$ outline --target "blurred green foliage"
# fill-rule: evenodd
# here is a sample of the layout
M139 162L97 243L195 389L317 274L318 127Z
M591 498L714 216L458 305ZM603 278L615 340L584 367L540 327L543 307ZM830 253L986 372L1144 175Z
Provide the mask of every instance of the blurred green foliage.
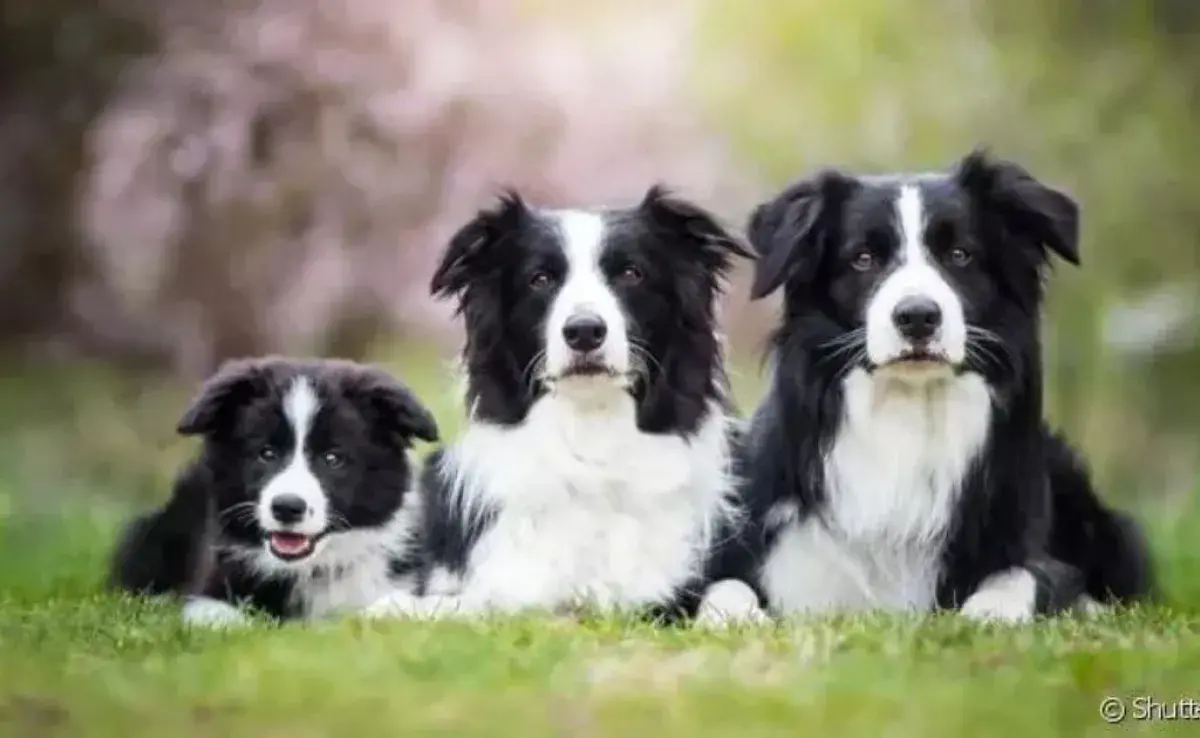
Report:
M865 170L940 169L950 164L979 142L1077 195L1084 210L1084 269L1059 268L1050 283L1047 363L1050 413L1083 445L1106 486L1142 493L1193 493L1200 352L1194 332L1183 341L1136 352L1120 348L1108 337L1115 311L1156 291L1182 296L1185 311L1199 304L1200 152L1196 113L1200 107L1200 48L1186 40L1200 32L1200 5L1186 0L1007 0L1003 4L981 0L793 0L785 4L705 0L697 84L713 116L729 132L734 146L777 185L829 164ZM1163 308L1129 330L1143 335L1173 319L1190 323L1194 312L1181 317Z
M1104 487L1115 492L1192 495L1200 463L1195 420L1200 414L1197 386L1200 252L1194 237L1200 227L1200 137L1195 123L1200 102L1200 5L1192 0L797 0L757 3L728 0L676 0L700 8L694 88L738 155L774 187L824 164L874 170L943 168L981 141L1076 194L1084 207L1084 269L1059 268L1050 289L1047 360L1050 414L1088 451ZM79 235L77 169L91 157L83 135L127 72L129 62L157 49L163 28L187 20L203 30L220 18L167 13L175 5L134 0L56 0L40 6L0 0L0 96L7 100L0 132L0 246L0 342L87 332L82 355L128 357L124 323L78 300L95 266ZM138 431L114 428L133 404L92 393L94 369L83 366L64 397L78 398L93 414L71 421L74 405L52 419L39 410L28 413L30 429L53 422L93 428L86 451L63 449L59 453L95 456L95 464L113 466L112 444L140 445ZM628 0L571 4L518 0L532 16L553 13L594 35L609 24L626 25L639 8ZM1152 295L1164 296L1124 333L1145 334L1146 351L1112 339L1114 317ZM252 322L239 300L195 299L217 309L236 340ZM183 346L197 330L167 309L144 320ZM225 271L190 270L222 288L194 294L227 295ZM1151 340L1153 331L1170 322L1183 323L1174 342ZM357 356L360 330L330 351ZM445 13L472 16L474 2L444 3ZM759 381L749 355L738 360L749 380ZM128 247L150 255L149 244L131 239ZM169 433L171 425L132 417ZM759 395L748 393L742 406L752 407ZM326 292L306 291L319 304ZM256 4L220 3L227 10ZM214 356L235 350L224 342Z

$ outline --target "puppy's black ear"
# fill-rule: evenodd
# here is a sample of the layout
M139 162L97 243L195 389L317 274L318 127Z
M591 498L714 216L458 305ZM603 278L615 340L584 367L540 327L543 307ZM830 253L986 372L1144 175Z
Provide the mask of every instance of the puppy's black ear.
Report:
M239 359L225 362L212 377L205 382L200 391L177 424L176 432L183 436L208 435L228 425L237 409L264 392L265 384L266 363L259 359Z
M406 445L411 445L413 438L433 443L439 441L439 429L433 415L417 398L409 388L389 373L377 367L364 366L347 392L360 402L362 407L369 412L374 420L403 439Z
M732 259L736 257L753 259L754 255L742 242L725 228L714 214L689 201L674 195L663 185L657 183L648 190L639 207L651 223L662 231L677 237L682 237L698 247L696 255L711 272L726 273L732 265Z
M485 265L488 254L503 240L505 235L527 215L528 209L521 197L515 190L509 189L504 192L495 206L480 211L453 235L430 282L430 293L436 297L449 297L463 292L469 284L471 275Z
M979 147L960 160L955 170L955 178L990 211L998 217L1006 230L1038 248L1044 261L1049 249L1073 265L1080 265L1079 242L1079 206L1072 197L1035 179L1027 170L1013 162L993 158L985 148Z
M814 277L823 254L825 231L855 181L836 171L828 170L795 183L773 199L756 207L750 216L747 229L750 242L759 255L751 292L751 300L763 299L789 280L809 281Z

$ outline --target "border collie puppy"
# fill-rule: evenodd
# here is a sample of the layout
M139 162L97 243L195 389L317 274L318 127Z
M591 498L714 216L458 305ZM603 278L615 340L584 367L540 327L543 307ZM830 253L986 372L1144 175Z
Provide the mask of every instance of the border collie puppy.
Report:
M355 612L404 584L403 576L414 561L411 544L417 517L408 450L414 439L437 441L438 429L432 416L406 387L380 369L344 361L300 361L272 357L229 362L210 379L177 425L179 434L203 437L201 454L179 476L171 498L161 510L137 519L127 528L113 561L113 584L136 594L188 596L183 617L190 624L220 626L245 622L244 605L280 619L310 619Z
M785 307L774 341L774 380L750 430L747 498L763 528L764 552L757 577L773 611L783 614L837 611L957 609L977 619L1020 621L1073 604L1081 588L1094 599L1112 603L1149 595L1151 574L1144 544L1132 521L1102 505L1074 452L1043 423L1043 386L1039 328L1044 276L1051 253L1078 265L1078 207L1071 197L1038 181L1021 167L976 149L948 173L863 177L830 170L796 183L752 212L749 240L760 255L751 296L757 300L783 287Z
M481 212L454 235L430 284L433 295L456 298L466 325L465 364L468 423L460 440L431 457L425 475L424 569L421 584L424 604L465 613L553 610L584 605L607 611L648 611L669 619L696 614L708 582L711 553L738 521L733 468L735 433L714 306L733 257L751 256L709 213L655 186L635 207L607 210L550 210L531 207L511 191L494 207ZM725 582L712 590L705 613L755 617L758 600L744 583ZM384 600L375 611L387 615L394 609Z

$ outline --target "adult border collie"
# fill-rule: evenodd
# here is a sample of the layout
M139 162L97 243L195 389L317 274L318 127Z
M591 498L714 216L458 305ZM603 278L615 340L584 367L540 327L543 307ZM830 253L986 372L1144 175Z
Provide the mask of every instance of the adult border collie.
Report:
M469 422L459 441L430 458L423 485L426 491L422 588L425 604L464 614L589 606L603 611L650 611L667 619L695 614L708 583L710 554L737 522L733 445L736 437L715 316L715 302L733 258L752 256L712 215L656 186L634 207L604 210L553 210L533 208L512 190L455 233L430 284L433 295L456 299L466 327L464 361ZM758 601L747 586L724 581L710 592L705 614L754 617ZM375 612L389 613L386 600Z
M314 618L356 611L403 584L405 568L416 561L412 548L418 498L409 491L413 478L407 451L414 440L437 441L438 431L434 419L405 386L380 369L343 361L301 361L270 357L228 362L206 384L178 424L178 433L204 438L201 453L178 477L172 496L162 509L133 521L115 552L113 584L132 593L185 595L184 617L189 624L227 625L246 621L245 606L281 619Z
M747 496L763 525L766 550L758 575L770 606L777 613L955 608L975 618L1019 621L1063 608L1083 589L1095 600L1116 603L1151 593L1150 567L1141 537L1131 520L1104 507L1091 487L1086 469L1065 442L1048 431L1043 419L1039 326L1044 272L1051 253L1078 265L1078 207L1071 197L1036 180L1022 168L978 149L947 173L864 177L829 170L799 182L752 212L749 239L759 254L752 299L784 289L783 316L773 341L774 369L770 391L752 422Z

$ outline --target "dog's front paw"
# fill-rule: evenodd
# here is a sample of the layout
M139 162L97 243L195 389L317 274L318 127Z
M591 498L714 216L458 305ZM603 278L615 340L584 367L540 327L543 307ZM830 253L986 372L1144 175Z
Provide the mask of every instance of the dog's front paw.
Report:
M205 597L195 597L187 599L183 607L182 616L184 624L189 627L217 629L224 629L241 627L249 625L252 621L246 614L236 607L226 602Z
M410 618L420 614L419 597L406 592L396 591L383 596L364 609L362 615L369 619Z
M420 596L401 591L397 591L384 596L363 610L363 616L369 619L429 619L457 614L460 609L458 598L440 595Z
M1013 568L990 577L982 583L978 590L964 603L960 611L962 615L977 622L1018 624L1031 621L1034 617L1037 582L1031 573L1022 568Z
M1031 621L1033 617L1032 612L1026 607L994 597L976 595L967 601L959 612L964 616L974 621L984 623L1004 623L1017 624Z
M1113 607L1100 602L1087 595L1083 595L1071 606L1071 611L1084 617L1097 617L1113 613Z
M707 589L699 607L694 624L700 627L721 628L733 625L762 625L770 622L770 618L759 605L758 595L746 584L738 580L728 579L715 583Z

